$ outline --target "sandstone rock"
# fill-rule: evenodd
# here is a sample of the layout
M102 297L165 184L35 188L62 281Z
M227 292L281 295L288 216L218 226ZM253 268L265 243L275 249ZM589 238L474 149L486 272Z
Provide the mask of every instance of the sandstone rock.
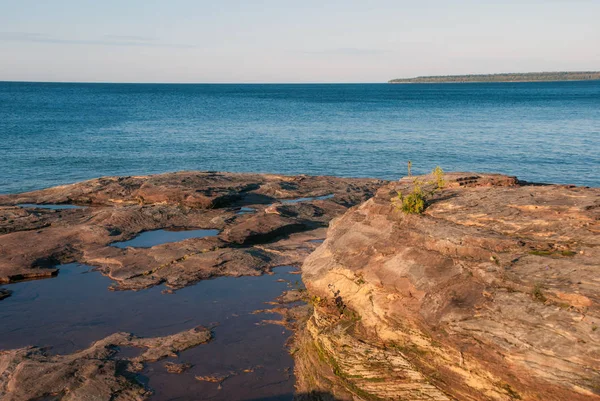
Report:
M0 251L0 283L53 276L57 274L56 267L61 264L75 262L90 264L116 281L118 289L140 289L163 283L176 289L210 277L225 275L258 275L280 264L299 264L316 245L309 243L332 218L341 214L350 206L368 199L383 182L379 180L305 176L291 177L274 175L203 172L182 172L143 177L108 177L22 194L0 196L0 220ZM131 239L141 232L169 228L187 229L206 228L223 230L218 237L195 239L158 245L151 248L114 248L110 243ZM58 204L72 203L92 206L81 209L51 210L32 208L23 209L14 206L21 203ZM278 198L316 197L334 194L327 200L312 200L290 204L279 203ZM251 214L238 214L240 208L250 206L256 212ZM277 213L264 213L271 204Z
M168 362L164 364L164 365L168 373L180 374L183 373L192 367L192 365L188 363L176 363Z
M600 400L600 254L600 189L523 183L511 176L464 173L446 174L446 187L432 196L423 215L402 214L390 200L397 192L410 193L413 177L383 186L374 197L331 223L325 242L307 258L302 268L304 281L316 309L301 336L302 348L295 356L299 392L333 394L339 399L484 400Z
M179 172L147 176L119 177L104 177L73 184L20 194L8 195L0 195L0 205L9 205L29 203L38 204L63 204L72 203L82 205L103 205L174 204L199 208L222 208L246 198L251 198L249 203L254 203L256 199L261 199L260 204L271 203L279 199L321 196L331 194L336 194L336 202L348 206L368 199L369 195L364 195L364 185L371 185L383 181L367 179L346 179L337 177L315 176L284 176L280 175L214 172Z
M34 347L5 351L0 351L0 398L5 401L25 401L54 396L63 401L80 401L84 400L105 401L137 401L146 400L151 394L135 378L131 372L142 368L144 363L158 360L168 356L174 356L179 352L206 342L211 339L210 329L199 327L169 336L153 338L139 338L127 333L116 333L96 342L86 349L69 355L50 355L45 349ZM119 349L122 345L146 349L139 356L129 359L119 357Z

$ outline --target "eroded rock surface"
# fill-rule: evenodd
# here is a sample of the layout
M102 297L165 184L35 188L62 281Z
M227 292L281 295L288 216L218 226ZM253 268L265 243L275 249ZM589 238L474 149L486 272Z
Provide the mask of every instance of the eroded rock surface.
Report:
M146 400L152 393L136 380L133 372L141 370L144 363L151 362L170 356L175 356L183 350L208 342L211 338L210 329L198 327L193 329L169 336L152 338L139 338L127 333L116 333L96 342L86 349L69 355L50 355L44 348L30 347L0 352L0 399L7 401L25 401L43 399L58 399L62 401L80 401L84 400L105 401L137 401ZM134 347L143 349L140 355L132 358L121 358L119 347Z
M167 372L175 374L181 374L188 370L188 369L192 367L192 365L188 363L176 363L168 362L164 364L164 365L167 371Z
M117 289L141 289L163 283L172 288L177 289L210 277L224 275L258 275L278 265L299 265L318 244L310 241L324 236L324 229L332 218L342 214L349 207L368 199L383 182L379 180L338 178L334 177L289 176L203 172L183 172L141 177L108 177L22 194L0 195L0 229L0 283L48 277L58 274L56 266L66 263L79 262L94 266L114 280ZM217 229L221 233L215 237L197 238L145 248L118 248L109 245L114 242L131 239L141 232L160 229L192 229L196 228ZM73 204L90 206L82 209L54 210L16 207L17 204ZM280 199L315 198L295 203L281 203Z
M315 310L299 338L300 350L295 354L298 391L304 394L328 394L340 400L397 399L416 400L600 400L600 188L526 184L507 176L455 173L446 175L446 187L433 195L423 215L403 214L390 200L399 190L406 195L413 189L413 177L383 186L374 197L330 224L326 241L305 260L302 276Z

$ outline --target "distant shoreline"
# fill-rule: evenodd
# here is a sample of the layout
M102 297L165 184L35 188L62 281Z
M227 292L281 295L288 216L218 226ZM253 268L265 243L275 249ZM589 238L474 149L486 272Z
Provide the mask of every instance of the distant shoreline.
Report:
M431 76L422 76L411 78L392 79L387 83L398 84L429 83L491 83L495 82L502 83L529 82L553 82L576 81L585 81L600 80L600 71L579 71L577 72L544 72L522 73L477 74L463 75Z
M100 81L96 82L92 81L28 81L6 81L0 80L0 85L91 85L117 85L130 86L134 85L141 86L325 86L348 85L377 85L400 84L421 84L425 83L432 84L480 83L504 83L553 82L568 82L599 81L600 77L589 79L556 79L534 80L535 79L522 80L429 80L429 77L415 77L417 78L396 79L380 82L275 82L253 83L241 82L237 83L231 82L224 82L220 83L214 82L120 82ZM441 76L432 78L446 78Z

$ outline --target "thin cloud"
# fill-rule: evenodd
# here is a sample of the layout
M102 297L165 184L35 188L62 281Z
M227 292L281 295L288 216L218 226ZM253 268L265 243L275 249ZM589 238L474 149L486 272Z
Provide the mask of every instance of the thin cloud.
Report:
M42 43L66 45L88 45L111 46L157 47L180 48L194 48L197 46L185 44L173 44L156 42L155 39L138 36L108 35L103 35L104 40L92 39L69 39L59 38L40 33L20 32L0 32L0 41L9 41L35 43Z
M121 40L128 41L132 41L151 42L155 41L158 39L152 37L148 37L132 35L104 35L103 37L110 40L123 41Z
M325 54L340 55L348 55L352 56L357 55L373 55L386 53L387 51L379 49L359 48L335 48L331 49L327 49L312 51L306 51L302 53L309 54L316 54L321 55Z

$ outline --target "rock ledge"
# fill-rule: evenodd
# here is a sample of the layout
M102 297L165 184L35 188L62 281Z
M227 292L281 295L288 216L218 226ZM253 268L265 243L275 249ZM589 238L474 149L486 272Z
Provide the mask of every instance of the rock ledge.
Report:
M331 393L341 400L376 399L445 400L600 400L600 189L523 183L512 177L484 174L446 173L446 186L432 197L423 215L407 215L396 209L390 200L397 192L410 193L414 176L383 186L372 198L331 223L326 241L306 259L302 276L316 308L305 330L299 334L300 350L295 354L299 393Z

